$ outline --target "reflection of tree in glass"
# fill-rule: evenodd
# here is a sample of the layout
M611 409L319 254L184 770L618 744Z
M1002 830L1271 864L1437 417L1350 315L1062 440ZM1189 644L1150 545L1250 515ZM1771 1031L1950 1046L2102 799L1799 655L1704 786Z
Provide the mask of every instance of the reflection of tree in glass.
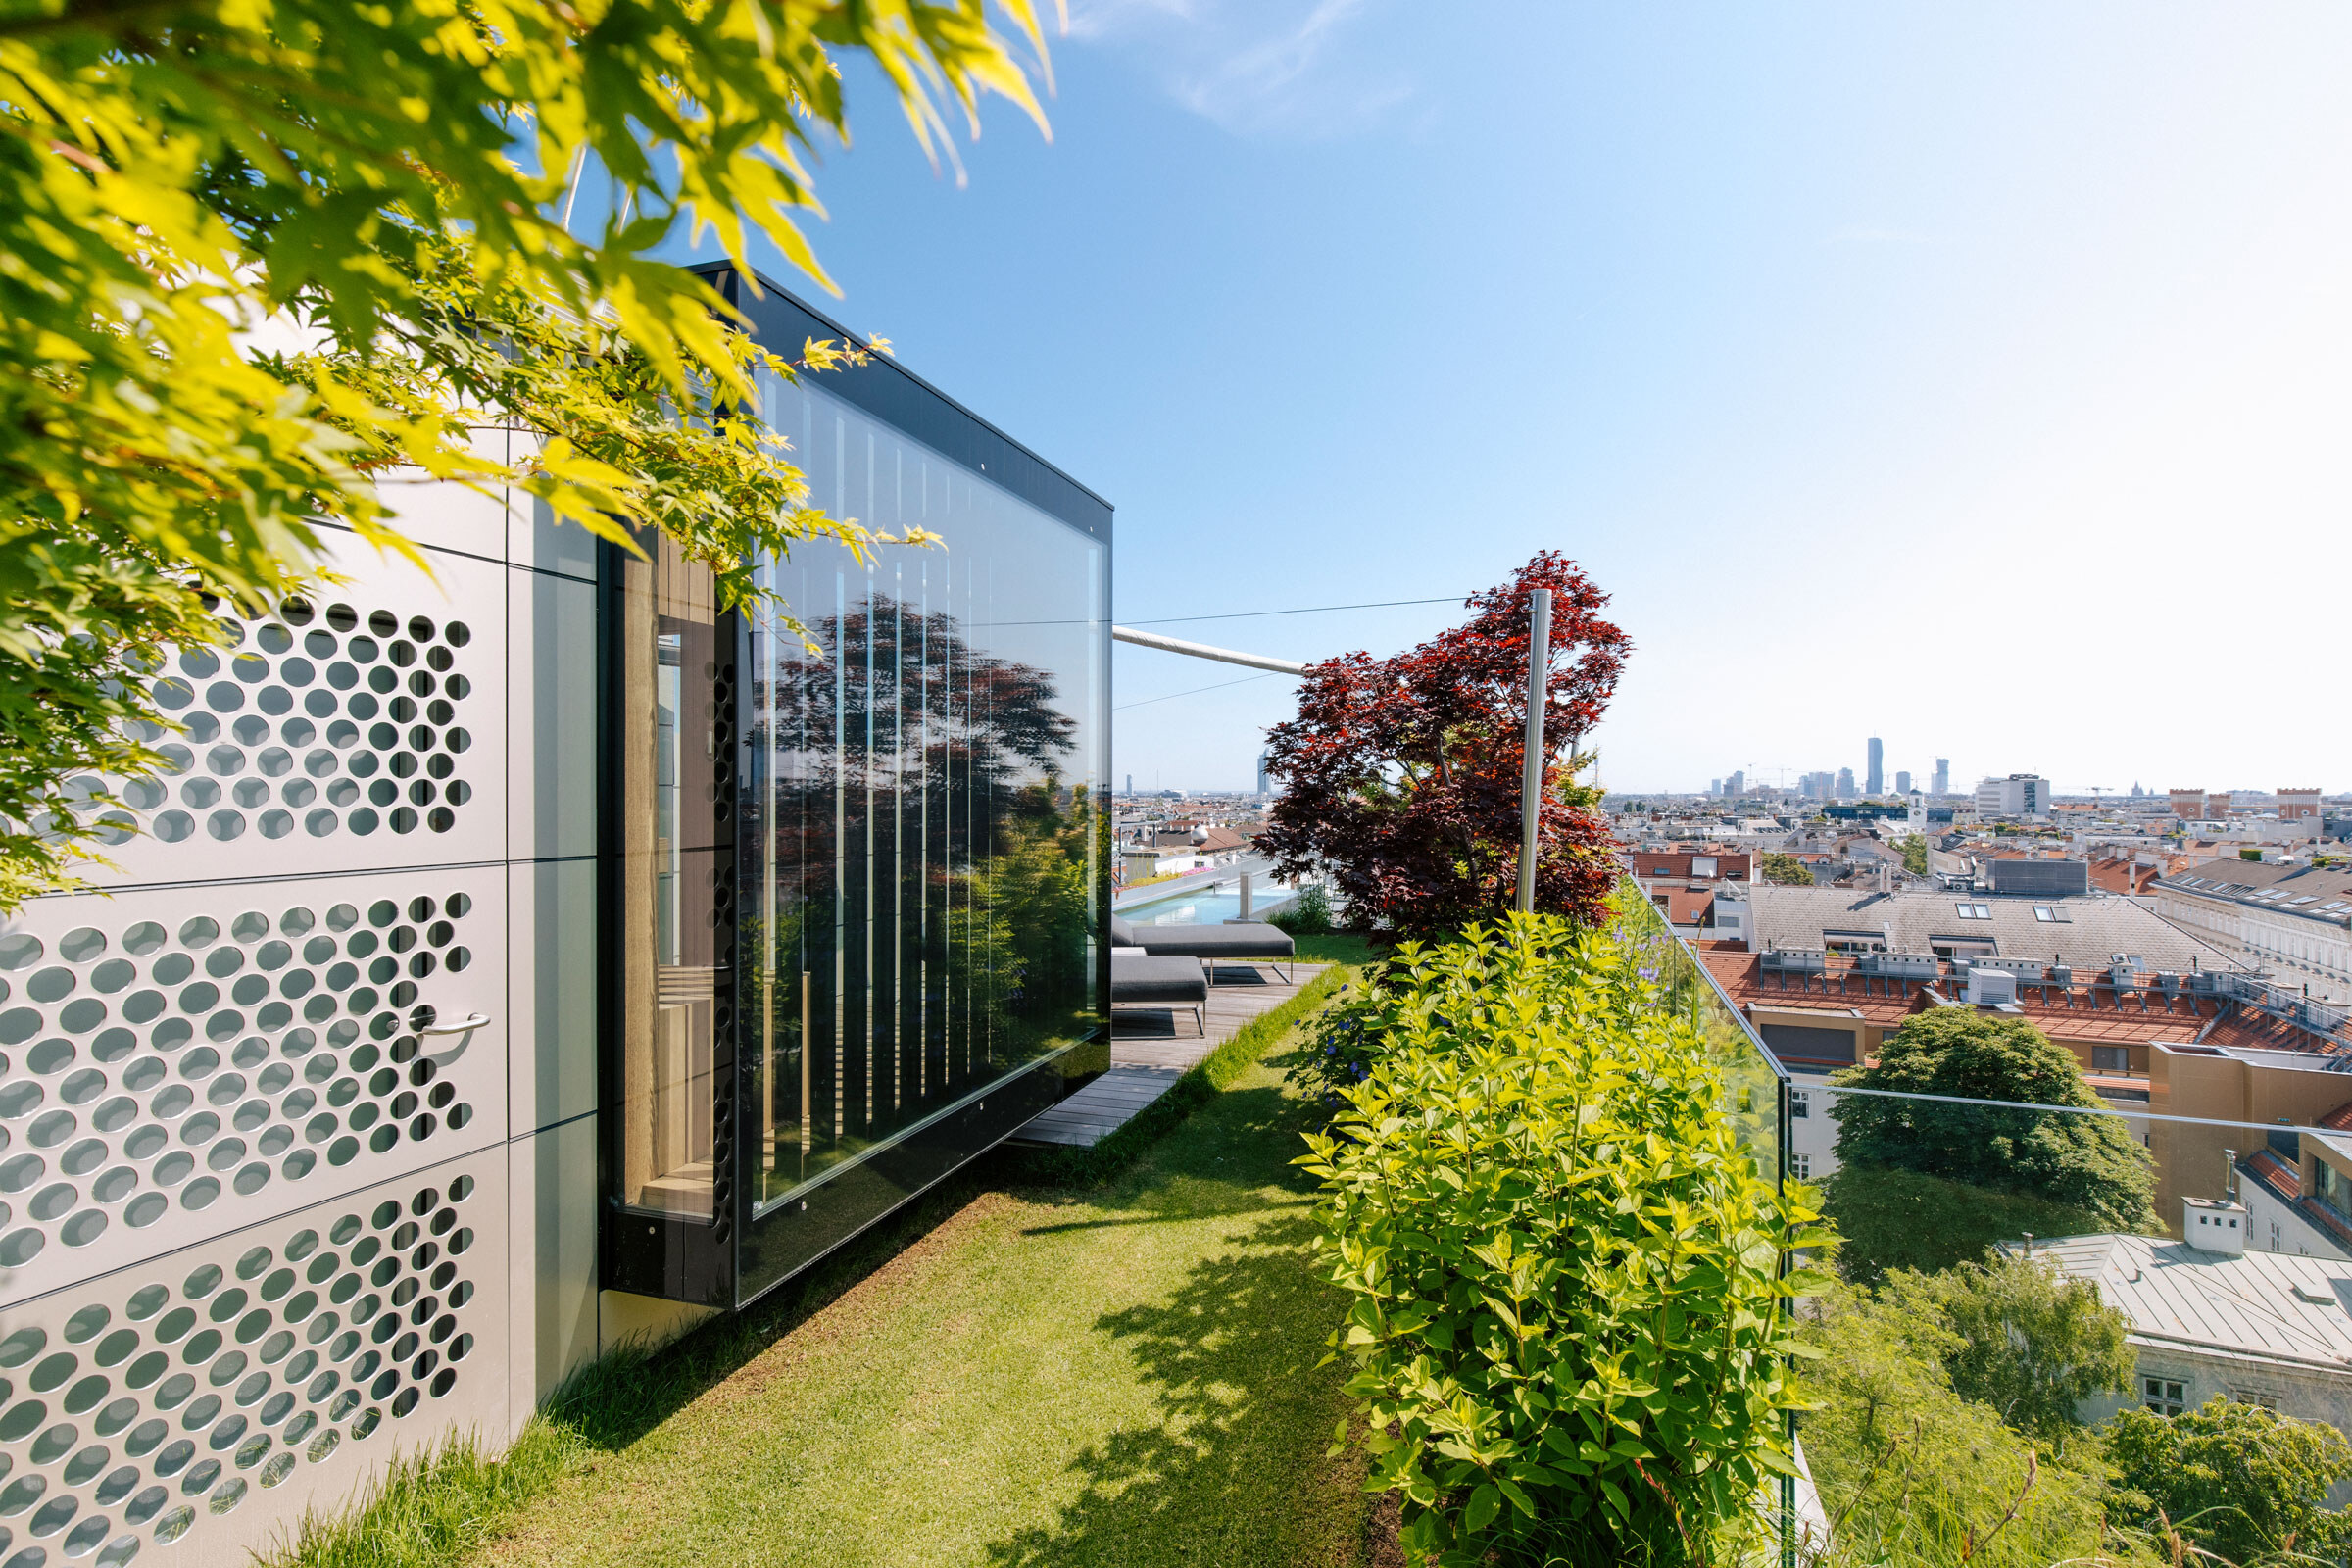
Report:
M877 595L869 606L808 623L808 634L823 653L796 659L779 671L773 712L780 728L810 740L829 738L836 707L835 672L847 683L839 698L844 720L843 748L853 787L864 788L870 770L877 786L906 778L904 758L931 770L934 788L954 779L990 787L1009 781L1028 767L1052 772L1075 743L1077 721L1054 707L1058 693L1051 671L974 651L960 633L956 615Z
M995 853L988 864L982 906L1006 913L1004 939L1011 959L1006 1006L1017 1015L1046 1016L1084 1002L1086 939L1093 924L1086 852L1090 818L1098 817L1084 785L1069 791L1065 808L1058 778L1050 772L1043 781L1011 792Z
M1086 790L1061 783L1060 760L1075 746L1078 722L1055 707L1058 691L1052 671L974 650L952 614L877 594L868 605L807 623L818 655L800 654L778 668L773 691L761 690L754 745L766 747L770 722L779 748L815 759L832 754L836 719L840 725L839 771L822 764L790 768L785 787L813 801L837 790L890 797L894 822L905 816L905 858L924 862L926 891L943 916L934 929L952 997L971 998L974 1030L998 1040L1013 1015L1047 1019L1080 1008L1088 929L1086 831L1095 811ZM829 885L830 812L816 808L794 813L814 877L804 893L819 897ZM925 791L936 853L923 854L921 812L907 804Z
M1876 1064L1838 1074L1835 1085L1952 1099L1838 1096L1833 1106L1840 1167L1828 1186L1828 1207L1846 1241L1840 1259L1849 1277L1869 1282L1893 1265L1936 1267L1981 1255L1990 1242L2031 1230L2041 1236L2110 1230L2159 1233L2152 1159L2121 1117L2013 1108L2018 1103L2105 1110L2073 1055L2024 1020L1949 1006L1914 1015L1883 1045ZM2003 1106L1955 1102L2007 1102Z

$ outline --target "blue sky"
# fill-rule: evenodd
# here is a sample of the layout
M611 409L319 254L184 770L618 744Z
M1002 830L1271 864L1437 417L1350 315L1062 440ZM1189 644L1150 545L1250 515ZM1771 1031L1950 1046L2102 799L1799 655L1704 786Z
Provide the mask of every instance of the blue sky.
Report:
M1691 789L1741 765L1755 778L1863 762L1865 736L1885 736L1889 770L2042 771L2062 787L2352 785L2352 746L2341 740L2352 332L2352 11L2292 5L1411 6L1380 0L1072 0L1072 32L1054 41L1053 141L997 103L959 184L931 171L871 82L852 80L858 145L825 159L815 243L845 293L824 307L1117 504L1117 614L1124 619L1462 593L1495 582L1539 548L1565 549L1606 587L1639 648L1599 743L1611 787ZM1288 714L1291 682L1275 677L1119 712L1112 769L1144 786L1246 786L1263 726ZM1291 658L1405 647L1458 613L1439 606L1161 628ZM1220 667L1122 647L1115 669L1121 705L1233 678Z

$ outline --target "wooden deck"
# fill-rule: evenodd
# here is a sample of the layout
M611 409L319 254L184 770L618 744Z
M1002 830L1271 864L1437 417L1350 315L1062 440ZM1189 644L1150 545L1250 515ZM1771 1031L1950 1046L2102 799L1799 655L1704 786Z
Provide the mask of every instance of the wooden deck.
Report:
M1207 1003L1205 1035L1196 1033L1192 1007L1125 1006L1115 1010L1111 1067L1098 1079L1017 1130L1015 1141L1090 1148L1120 1127L1172 1087L1182 1074L1239 1032L1244 1025L1298 995L1327 964L1289 965L1292 983L1285 984L1272 966L1221 962Z

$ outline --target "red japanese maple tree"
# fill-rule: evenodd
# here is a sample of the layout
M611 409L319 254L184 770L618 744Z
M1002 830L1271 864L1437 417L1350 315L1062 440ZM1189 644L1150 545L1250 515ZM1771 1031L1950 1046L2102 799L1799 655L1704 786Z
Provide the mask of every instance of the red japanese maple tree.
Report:
M1572 790L1581 740L1597 722L1615 689L1632 641L1599 613L1609 598L1564 556L1546 551L1516 572L1509 584L1471 597L1469 622L1393 659L1352 653L1308 667L1296 718L1270 729L1266 772L1284 784L1258 845L1287 876L1318 868L1334 880L1356 922L1387 928L1402 936L1438 936L1511 908L1517 877L1529 647L1529 595L1537 588L1552 589L1551 668L1546 684L1544 781L1534 902L1538 909L1596 923L1616 876L1612 838L1601 816Z

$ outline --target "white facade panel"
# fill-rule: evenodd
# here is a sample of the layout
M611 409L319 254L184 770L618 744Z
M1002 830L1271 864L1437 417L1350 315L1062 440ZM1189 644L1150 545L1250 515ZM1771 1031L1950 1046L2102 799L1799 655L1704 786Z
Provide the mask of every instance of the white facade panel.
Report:
M326 565L350 580L322 587L312 602L250 622L227 619L232 647L185 651L147 678L162 709L186 728L154 737L168 763L161 777L113 784L127 816L143 827L104 849L114 866L89 868L86 879L100 887L359 871L506 858L507 567L464 557L431 552L432 574L340 535Z
M163 1247L218 1236L447 1158L501 1137L507 1125L508 899L504 868L492 866L237 885L172 886L35 900L0 927L0 1303L24 1300L129 1264ZM475 1016L487 1021L462 1034L424 1034Z
M518 490L510 492L508 534L511 563L516 565L589 581L597 577L596 537L575 523L558 523L552 509L544 502Z
M510 1311L511 1315L510 1404L516 1427L573 1372L600 1353L597 1265L597 1118L592 1115L510 1143Z
M594 855L596 848L597 633L594 584L552 574L517 570L508 573L510 598L509 671L512 722L507 737L508 799L507 854L515 859Z
M430 1448L460 1433L509 1431L506 1170L503 1150L444 1163L239 1232L164 1253L103 1278L0 1310L0 1552L26 1565L77 1560L226 1568L293 1533L307 1509L333 1514L357 1499L396 1456Z
M389 471L378 480L377 495L391 512L390 525L410 541L430 550L453 552L501 563L507 561L510 528L508 487L498 484L480 492L458 483L433 479L420 469L405 468ZM503 429L476 432L479 447L502 462L508 439Z

